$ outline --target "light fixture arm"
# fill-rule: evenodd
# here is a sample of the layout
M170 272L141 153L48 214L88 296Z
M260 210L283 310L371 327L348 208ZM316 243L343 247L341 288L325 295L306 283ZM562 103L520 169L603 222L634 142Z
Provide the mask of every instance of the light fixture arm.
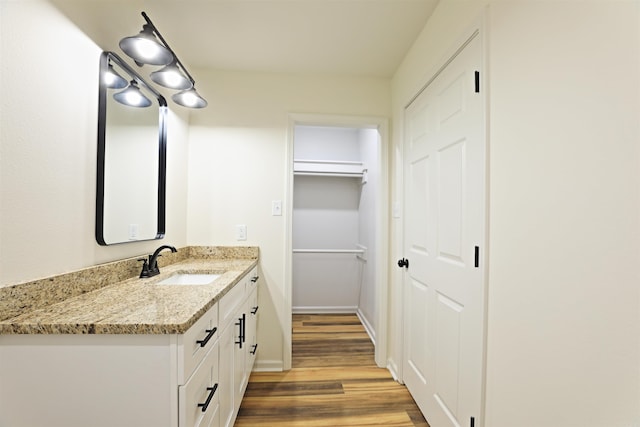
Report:
M190 81L193 86L195 86L195 81L169 45L156 27L146 13L142 10L141 14L147 23L152 29L155 34L166 48L170 51L174 58L176 62L180 67Z

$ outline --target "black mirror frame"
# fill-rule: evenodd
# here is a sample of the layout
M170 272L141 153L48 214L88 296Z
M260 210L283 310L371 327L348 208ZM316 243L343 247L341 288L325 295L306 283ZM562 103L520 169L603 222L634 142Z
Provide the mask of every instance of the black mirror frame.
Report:
M98 140L97 163L96 212L95 236L97 243L104 246L125 243L162 239L165 235L166 219L165 213L166 205L166 158L167 136L166 126L167 104L165 98L155 89L146 83L143 78L115 53L108 51L103 51L100 58L100 65L98 107ZM103 71L107 68L110 60L129 73L131 78L137 81L140 87L144 87L154 95L158 103L159 111L158 145L159 151L157 222L157 235L153 238L122 242L107 243L104 239L104 196L105 174L106 125L107 103L107 87L103 80Z

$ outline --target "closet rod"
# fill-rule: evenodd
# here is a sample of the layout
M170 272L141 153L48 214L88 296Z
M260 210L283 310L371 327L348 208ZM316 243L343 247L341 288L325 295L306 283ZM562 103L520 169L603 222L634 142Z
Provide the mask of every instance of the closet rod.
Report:
M359 249L293 249L293 253L334 253L359 254L363 254L365 250Z

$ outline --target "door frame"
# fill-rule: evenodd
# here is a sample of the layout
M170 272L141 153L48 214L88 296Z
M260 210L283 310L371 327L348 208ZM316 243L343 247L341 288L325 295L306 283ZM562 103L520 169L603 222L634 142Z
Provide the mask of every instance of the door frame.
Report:
M485 425L486 380L487 358L488 302L488 295L490 247L489 234L490 195L489 162L490 146L489 95L488 62L489 54L487 30L488 26L488 14L486 9L461 35L446 51L445 54L425 76L424 83L415 90L405 103L402 110L400 151L402 158L394 164L401 169L395 173L399 180L393 188L400 188L400 195L399 205L403 207L398 230L399 235L395 241L394 247L401 251L396 255L403 257L405 249L405 229L407 225L405 219L406 206L404 158L406 139L405 128L406 110L439 75L444 71L451 61L475 38L479 38L481 46L482 63L480 69L480 89L483 100L484 148L485 175L484 180L484 252L481 256L484 272L482 283L483 299L481 303L483 312L482 325L482 382L480 402L480 413L475 425L480 427ZM393 278L397 278L399 286L395 287L394 298L400 298L400 312L395 312L392 321L395 326L394 330L399 333L399 345L396 349L398 359L390 359L392 372L399 382L404 384L403 375L403 363L405 355L404 305L405 297L405 286L409 275L396 273Z
M388 211L389 189L388 144L389 146L388 119L383 117L367 116L309 114L290 113L287 138L285 207L286 217L285 262L284 304L282 312L285 318L281 319L284 337L283 344L283 370L290 370L292 365L292 291L293 243L293 189L294 133L295 127L299 125L377 129L380 137L378 142L379 158L380 184L376 197L376 209L378 213L375 229L375 237L377 252L374 260L375 264L376 331L375 360L379 367L387 367L387 340L389 270L388 266L389 252L389 215Z

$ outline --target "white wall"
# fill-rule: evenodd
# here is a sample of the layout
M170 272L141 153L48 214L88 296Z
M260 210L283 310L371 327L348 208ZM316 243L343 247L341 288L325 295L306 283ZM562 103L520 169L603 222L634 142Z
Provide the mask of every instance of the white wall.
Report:
M639 77L639 19L637 1L536 1L493 1L488 11L488 46L489 128L490 198L486 418L486 427L515 426L631 426L640 423L639 269L640 228ZM400 199L403 107L483 10L485 2L442 1L395 76L392 83L395 168L393 187L395 201ZM401 257L401 223L397 219L392 225L395 258ZM392 287L394 318L398 319L400 279L396 273ZM401 340L394 340L390 346L392 366L397 366ZM399 333L399 321L391 326Z
M487 370L487 424L506 427L525 413L531 414L525 425L625 426L640 422L640 328L639 291L640 205L638 194L640 180L638 116L640 112L638 85L640 79L637 2L581 2L531 3L499 3L491 9L491 31L490 254L488 363Z
M97 136L98 72L100 49L45 0L24 1L0 1L0 187L0 286L22 282L74 270L104 262L148 253L158 246L158 241L134 243L109 247L99 247L94 238ZM164 242L181 246L186 243L186 199L183 193L186 186L186 116L184 112L170 113L169 126L167 235Z
M271 216L271 200L284 200L289 183L287 174L289 113L296 113L368 116L389 116L390 82L384 79L362 79L347 77L311 76L240 72L197 71L199 89L210 101L208 108L191 117L189 148L189 192L188 240L190 244L219 244L224 245L247 244L260 246L261 256L260 266L264 285L260 290L261 321L259 332L261 345L257 363L262 368L281 368L283 361L283 331L290 326L289 314L283 308L285 300L285 256L287 213L289 208L283 205L284 216ZM247 224L247 242L235 241L235 224Z
M308 176L295 176L294 181L293 231L292 244L294 249L355 249L359 235L359 203L361 188L359 180L355 178ZM292 302L294 311L309 310L355 312L358 306L361 282L361 266L355 254L301 253L294 253L292 263Z
M377 321L378 317L376 295L376 282L381 281L386 284L387 280L383 277L376 277L376 261L378 253L377 237L382 237L383 241L387 242L388 236L376 236L376 225L380 219L378 209L381 182L381 172L378 166L381 158L380 145L380 135L378 129L359 129L359 137L360 156L368 170L366 184L362 185L360 197L358 227L359 243L366 247L366 260L362 265L362 286L359 297L359 312L363 321L368 324L368 330L375 341L378 329Z
M296 126L294 138L294 159L317 160L356 161L361 161L361 152L358 140L359 132L357 128L318 126Z

